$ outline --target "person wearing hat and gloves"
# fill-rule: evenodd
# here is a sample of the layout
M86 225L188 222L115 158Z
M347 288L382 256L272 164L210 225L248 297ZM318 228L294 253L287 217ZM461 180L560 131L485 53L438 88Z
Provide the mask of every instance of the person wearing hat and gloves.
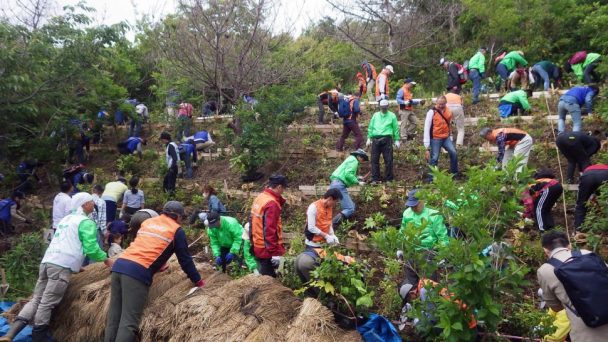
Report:
M527 165L529 157L533 144L533 139L527 132L514 128L498 128L493 130L487 127L485 127L480 130L480 136L490 142L495 143L498 147L497 160L497 168L504 168L514 156L524 156L516 172L520 172L523 167Z
M380 110L373 115L368 128L368 139L365 147L372 146L371 153L372 184L381 181L380 168L380 154L382 154L385 166L385 181L391 181L394 179L393 170L393 147L400 148L400 136L399 125L395 114L388 110L388 100L380 100Z
M401 122L400 124L401 140L410 140L414 139L416 132L418 120L413 111L413 105L424 105L426 101L423 99L414 99L412 92L417 83L410 77L406 77L404 80L404 84L397 93L396 98L397 102L399 105L399 113Z
M450 172L454 175L458 175L458 157L451 138L451 128L452 114L446 105L447 101L445 96L440 96L437 100L435 106L428 111L426 116L424 128L424 137L423 142L425 149L425 158L429 163L429 167L437 166L441 148L443 148L448 152L450 160ZM432 176L429 170L428 181L432 182Z
M361 67L365 75L365 79L367 83L366 88L367 89L368 101L374 101L374 93L375 95L374 89L375 81L377 77L377 73L375 68L372 64L367 61L363 61L361 65Z
M384 99L388 99L390 94L389 85L389 81L390 75L394 73L393 65L386 65L376 79L376 87L375 89L376 101L380 101Z
M209 237L212 253L217 266L221 266L224 273L226 273L227 266L233 261L236 261L239 257L243 241L243 228L236 218L222 215L213 211L206 216L204 223L207 228L207 233ZM245 252L245 261L248 266L256 263L252 255Z
M469 60L468 69L469 73L468 76L473 84L472 95L472 104L475 104L479 102L479 96L481 88L481 81L484 77L486 63L485 54L487 50L485 47L481 47L473 57Z
M12 220L14 219L20 222L28 224L32 223L29 219L20 212L21 203L25 198L25 194L22 192L17 190L13 192L10 198L7 198L0 201L0 233L8 234L14 232L14 228L12 224Z
M125 192L128 188L126 179L123 177L119 177L117 181L110 182L105 185L104 190L102 194L101 199L106 202L106 221L111 222L115 220L117 211L118 204L122 199Z
M116 261L112 267L111 284L111 294L104 338L105 342L124 341L135 341L138 335L140 321L148 297L148 293L155 274L167 268L166 263L174 253L182 269L197 288L203 287L205 283L194 264L189 251L185 232L181 227L181 222L185 215L183 205L176 201L168 201L164 206L161 215L143 221L135 239Z
M367 154L363 149L358 149L358 150L351 152L349 157L346 158L330 176L330 184L329 189L337 189L342 193L341 206L342 211L334 217L332 221L333 227L337 228L342 221L352 216L355 211L355 204L349 195L347 188L354 185L363 185L364 183L361 178L357 177L357 173L360 163L370 160Z
M167 167L167 172L164 177L163 182L163 187L164 191L173 194L175 191L178 172L178 167L180 160L179 152L179 148L177 144L171 140L171 135L167 132L162 132L160 136L160 140L165 146L165 156Z
M440 58L440 64L447 72L447 82L446 91L452 91L458 95L461 91L462 86L461 85L459 71L460 68L458 64L449 61L445 58Z
M44 255L39 268L39 276L31 299L19 313L9 331L0 341L10 341L28 324L33 324L32 341L38 342L51 340L47 335L53 309L60 303L67 289L72 274L80 272L85 256L95 261L103 261L107 267L112 267L113 261L109 259L104 251L99 247L97 239L97 228L95 222L87 217L94 209L94 201L90 194L82 192L73 196L71 200L71 213L62 219Z
M269 179L269 183L262 193L256 197L253 203L249 220L250 226L250 240L253 247L253 253L257 260L259 273L265 275L276 277L275 269L280 265L280 257L285 254L285 248L283 244L281 212L285 202L282 194L288 185L286 177L279 174L274 174Z

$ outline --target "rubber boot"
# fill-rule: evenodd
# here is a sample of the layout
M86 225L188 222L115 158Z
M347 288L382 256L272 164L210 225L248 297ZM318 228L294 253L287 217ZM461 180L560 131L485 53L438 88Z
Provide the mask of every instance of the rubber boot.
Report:
M36 325L33 327L32 334L32 342L46 342L50 341L50 339L48 335L48 325Z
M27 326L27 322L23 320L19 319L16 319L5 336L0 337L0 342L11 342L15 336L17 336L21 330L22 330Z

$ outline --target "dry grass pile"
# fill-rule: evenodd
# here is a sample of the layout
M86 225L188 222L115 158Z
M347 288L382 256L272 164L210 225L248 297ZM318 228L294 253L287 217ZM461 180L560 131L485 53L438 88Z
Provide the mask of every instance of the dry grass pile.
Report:
M17 316L18 314L28 301L29 299L27 300L22 300L18 301L6 311L0 315L4 317L10 322L8 323L12 323Z
M321 342L340 341L361 341L360 335L355 331L345 332L336 326L332 312L315 299L307 298L304 301L296 318L292 323L285 340L289 342L300 342L317 341Z

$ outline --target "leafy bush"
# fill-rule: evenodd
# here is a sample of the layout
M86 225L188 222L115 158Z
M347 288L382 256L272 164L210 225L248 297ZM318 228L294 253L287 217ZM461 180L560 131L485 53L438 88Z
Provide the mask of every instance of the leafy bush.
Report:
M140 175L142 168L142 161L135 155L130 154L128 155L122 155L117 159L116 164L118 170L124 172L125 174Z
M33 290L37 281L39 265L46 249L46 245L43 241L41 235L37 231L32 233L22 234L16 244L0 258L0 264L5 270L10 287L7 296L9 300L14 300L20 297L28 297Z

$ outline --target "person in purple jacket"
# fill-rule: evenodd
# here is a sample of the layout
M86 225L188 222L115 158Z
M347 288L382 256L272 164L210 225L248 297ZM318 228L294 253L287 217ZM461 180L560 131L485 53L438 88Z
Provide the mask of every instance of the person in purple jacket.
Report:
M573 132L577 132L581 131L582 123L582 113L581 109L584 104L585 109L584 113L591 114L592 112L592 103L593 99L599 92L599 88L594 85L589 86L577 86L570 89L560 98L558 106L558 132L561 133L565 130L565 119L567 114L571 115L573 123Z

